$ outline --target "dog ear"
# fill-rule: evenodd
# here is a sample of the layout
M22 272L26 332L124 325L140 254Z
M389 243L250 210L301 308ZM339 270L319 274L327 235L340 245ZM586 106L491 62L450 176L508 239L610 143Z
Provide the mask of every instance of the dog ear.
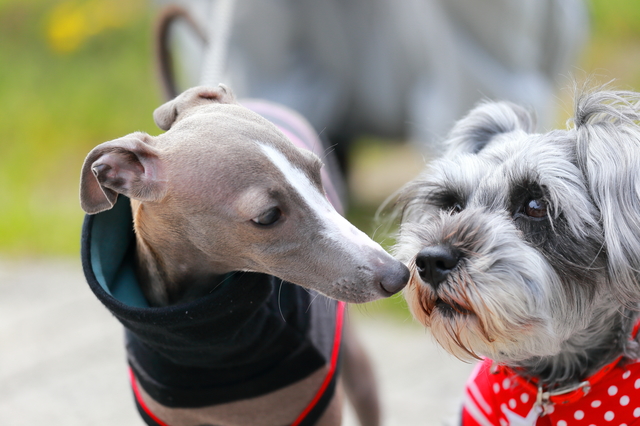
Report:
M201 86L190 88L172 100L162 105L155 110L153 114L154 120L158 127L164 130L169 130L173 124L185 117L184 113L195 107L214 103L231 104L236 103L235 96L229 88L222 84L216 88Z
M122 194L130 198L142 201L158 201L163 197L166 189L159 152L153 147L143 141L150 136L142 134L133 134L122 138L99 145L92 150L85 159L81 172L80 195L81 206L86 213L95 214L112 208L115 204L118 194Z
M478 153L497 135L519 130L529 133L535 130L535 119L527 110L515 104L508 102L484 102L473 109L466 116L456 123L449 135L447 142L448 151L458 153L462 152L471 153Z
M590 194L600 213L600 221L604 234L609 280L613 286L611 290L623 304L635 306L640 299L640 164L638 160L640 156L640 94L631 92L601 91L577 96L575 113L576 151L578 165L586 179Z

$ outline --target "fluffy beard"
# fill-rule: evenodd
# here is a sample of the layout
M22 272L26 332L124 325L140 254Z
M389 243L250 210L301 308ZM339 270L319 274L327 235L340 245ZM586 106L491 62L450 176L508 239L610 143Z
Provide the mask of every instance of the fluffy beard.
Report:
M426 327L430 328L435 339L448 352L465 361L484 356L513 367L520 367L548 385L569 382L592 373L621 353L633 359L638 357L640 345L628 339L638 311L625 309L609 290L602 267L594 262L589 270L593 283L586 286L582 275L575 281L575 274L562 275L548 258L509 230L512 226L498 217L486 222L477 211L461 215L460 221L479 232L467 232L456 224L457 234L433 216L423 223L404 223L395 254L408 265L411 271L411 279L404 292L413 316ZM415 266L415 256L423 247L442 243L452 244L459 249L463 247L463 257L457 267L437 289L423 282ZM485 235L481 239L468 238L469 235ZM486 234L489 229L497 232Z
M459 358L467 359L483 355L525 370L547 384L580 379L622 353L637 359L640 345L627 339L638 315L640 248L638 228L639 194L638 154L640 147L640 93L605 91L577 93L574 127L537 135L531 114L509 103L488 103L479 105L453 127L447 142L447 152L399 193L395 210L403 218L395 255L414 271L405 293L414 317L429 328L440 344ZM423 248L447 244L462 254L463 265L445 282L434 286L423 283L414 265L415 257ZM526 213L530 200L546 204L546 217ZM491 267L500 261L500 268Z
M470 233L458 227L456 233L449 232L447 225L438 227L436 217L430 220L432 226L405 224L399 240L397 256L407 263L412 273L411 279L404 292L412 314L423 325L430 328L438 343L455 356L466 361L485 355L499 362L520 362L533 357L551 356L560 352L562 344L576 328L584 326L583 319L572 316L566 309L570 304L557 275L541 254L520 239L516 230L507 222L498 217L480 224L483 216L475 212L461 213L460 222L476 229ZM430 242L439 243L448 242L465 252L460 263L436 289L421 280L414 263L415 253ZM474 238L478 235L491 235L487 238ZM493 233L478 232L492 228Z
M549 328L548 321L541 317L531 317L515 321L501 321L484 305L480 308L464 292L448 290L437 294L414 277L404 292L413 316L426 327L430 328L434 337L445 350L462 360L467 361L487 356L499 362L518 362L534 356L541 356L556 353L560 350L560 343Z

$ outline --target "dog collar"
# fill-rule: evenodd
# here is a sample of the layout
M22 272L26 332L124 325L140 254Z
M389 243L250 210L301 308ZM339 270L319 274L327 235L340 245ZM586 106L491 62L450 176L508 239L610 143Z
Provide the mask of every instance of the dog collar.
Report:
M531 393L536 395L536 405L542 408L540 416L544 416L548 411L550 406L568 404L576 402L588 394L592 387L604 378L622 359L624 355L620 355L611 362L607 364L583 381L577 384L555 390L549 390L545 391L543 386L534 378L528 379L519 374L518 370L501 364L493 363L490 370L491 374L495 374L500 373L512 376L517 382ZM636 336L640 327L640 319L634 326L631 336L632 339Z
M491 368L491 373L494 374L500 373L514 377L515 380L530 393L536 395L536 405L542 408L541 416L546 414L550 406L574 403L589 393L589 391L619 363L623 356L619 356L613 361L603 367L583 381L577 384L555 390L549 390L545 391L543 386L538 383L536 379L528 379L519 374L516 370L506 366L498 364L493 364Z
M155 400L166 406L181 408L200 407L256 397L299 381L327 364L331 343L326 330L318 323L309 321L310 313L332 317L337 305L335 301L310 304L314 295L305 289L264 274L243 273L241 282L232 277L209 294L192 301L164 307L149 307L140 289L135 274L134 258L135 238L133 232L131 208L128 198L120 196L113 209L85 217L82 240L82 261L86 279L93 293L124 326L128 359L138 381ZM333 322L329 320L325 323L330 327Z

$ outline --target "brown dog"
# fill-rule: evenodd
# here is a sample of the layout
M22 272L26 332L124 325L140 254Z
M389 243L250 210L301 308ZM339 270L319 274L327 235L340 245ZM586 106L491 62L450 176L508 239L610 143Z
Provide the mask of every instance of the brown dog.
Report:
M370 368L361 348L346 333L342 352L340 348L343 305L325 297L361 304L399 292L408 280L408 269L342 217L327 199L322 180L322 163L317 155L290 142L306 140L308 148L322 149L319 140L312 135L303 119L290 111L274 105L256 104L263 114L280 121L280 128L288 133L289 139L271 122L237 103L227 87L214 88L193 88L154 111L155 122L167 132L156 137L138 132L95 147L86 158L81 177L81 205L89 215L84 226L83 261L90 288L127 328L127 346L136 401L145 420L152 425L227 425L340 424L340 388L336 378L340 355L345 359L345 388L364 424L378 424L379 411Z

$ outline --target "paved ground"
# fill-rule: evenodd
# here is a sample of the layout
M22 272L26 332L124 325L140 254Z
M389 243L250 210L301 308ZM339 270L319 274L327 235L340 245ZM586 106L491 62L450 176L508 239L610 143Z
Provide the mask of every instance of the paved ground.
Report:
M65 259L49 260L13 261L0 259L0 426L30 426L44 424L51 426L139 426L143 424L135 411L127 379L121 327L91 294L84 281L79 262ZM415 426L447 425L458 410L463 383L471 368L444 353L432 343L429 334L414 324L372 314L364 315L356 311L350 314L375 363L384 399L384 424L388 426ZM346 412L345 426L354 426L352 413Z

